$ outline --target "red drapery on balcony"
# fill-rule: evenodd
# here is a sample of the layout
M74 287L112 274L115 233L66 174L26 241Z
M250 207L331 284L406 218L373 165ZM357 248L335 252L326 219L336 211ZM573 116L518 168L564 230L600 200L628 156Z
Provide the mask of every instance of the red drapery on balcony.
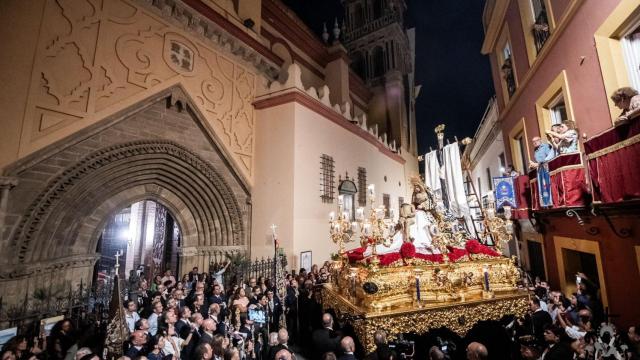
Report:
M535 211L540 210L540 203L538 187L537 176L537 169L531 169L528 174L528 178L530 191L531 205L531 209Z
M529 186L529 177L525 174L514 179L515 195L517 203L517 207L513 213L513 219L525 219L529 217L529 209L531 209L531 200Z
M594 201L599 201L604 203L621 201L640 197L640 151L640 117L636 117L626 124L615 127L593 137L585 142L584 146L588 161L590 176L592 182Z
M581 161L581 153L573 153L560 155L549 162L549 171L551 182L551 191L554 207L582 206L585 205L585 171Z

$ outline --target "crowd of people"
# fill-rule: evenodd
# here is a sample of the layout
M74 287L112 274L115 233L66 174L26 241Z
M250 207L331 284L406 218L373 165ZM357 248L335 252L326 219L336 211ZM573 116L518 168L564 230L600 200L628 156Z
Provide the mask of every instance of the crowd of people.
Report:
M337 324L332 313L323 313L317 286L329 280L329 264L314 266L308 274L303 268L296 274L286 274L286 288L278 291L270 280L262 277L250 278L240 284L223 284L224 265L217 265L208 273L200 273L196 267L178 282L169 270L156 278L148 288L145 280L132 273L127 281L133 285L123 303L126 341L122 349L122 360L192 359L239 360L296 360L296 354L310 360L391 360L400 358L457 359L488 359L497 350L494 343L482 343L476 338L465 339L466 347L456 353L452 343L438 341L435 345L424 343L405 348L387 341L387 334L381 330L376 331L374 338L376 350L366 355L348 324ZM579 274L578 291L568 298L558 291L551 291L545 281L537 282L531 298L529 315L500 327L503 335L511 341L511 349L501 352L510 354L511 358L534 359L606 359L601 350L599 357L597 341L602 335L598 325L606 321L597 286L583 274ZM14 337L2 348L2 360L64 359L73 360L100 360L106 356L101 352L106 335L87 328L75 329L72 321L66 318L55 325L46 339L30 339L23 336ZM633 326L628 330L626 347L616 334L610 345L623 350L627 359L640 359L640 333Z

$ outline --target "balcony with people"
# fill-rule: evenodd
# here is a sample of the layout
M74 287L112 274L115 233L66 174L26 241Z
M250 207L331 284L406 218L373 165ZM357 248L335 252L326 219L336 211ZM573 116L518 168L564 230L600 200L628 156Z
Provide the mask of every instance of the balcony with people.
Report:
M534 159L530 162L528 174L517 178L516 191L520 198L520 210L530 209L534 212L558 209L581 208L591 206L613 205L632 200L640 200L640 167L637 163L640 159L640 96L637 91L631 88L620 88L611 97L614 103L622 112L612 127L585 140L582 145L585 151L581 152L578 133L572 121L565 121L559 124L554 124L546 133L547 143L540 137L533 137Z

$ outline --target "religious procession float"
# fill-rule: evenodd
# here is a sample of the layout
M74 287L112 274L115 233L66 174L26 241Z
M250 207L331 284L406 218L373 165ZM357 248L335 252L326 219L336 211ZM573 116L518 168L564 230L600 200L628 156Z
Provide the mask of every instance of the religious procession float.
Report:
M341 249L334 257L331 282L323 290L323 306L334 310L341 319L352 324L366 351L374 350L373 337L376 330L384 329L392 340L396 335L409 333L424 334L431 329L445 327L462 336L479 320L498 320L507 315L523 315L527 308L528 293L517 285L522 278L514 259L502 255L502 249L512 237L511 209L507 206L499 217L491 200L483 210L482 229L472 236L464 217L457 217L445 208L440 197L428 188L418 176L410 180L413 191L411 204L402 204L397 222L389 219L394 218L393 210L375 206L375 188L371 184L367 190L371 208L366 213L364 208L355 209L355 220L344 208L342 199L338 199L338 211L330 214L330 238ZM360 246L347 251L344 244L360 240ZM484 239L492 239L492 246L487 245Z

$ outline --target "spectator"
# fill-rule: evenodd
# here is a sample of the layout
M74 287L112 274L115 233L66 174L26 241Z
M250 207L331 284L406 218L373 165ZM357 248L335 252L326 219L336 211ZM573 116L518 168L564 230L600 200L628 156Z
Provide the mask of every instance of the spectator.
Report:
M515 169L513 165L509 164L505 169L503 173L503 177L504 176L516 177L520 175L519 174Z
M354 354L355 348L355 344L352 338L348 336L346 336L341 340L340 344L342 351L342 355L337 359L342 360L356 360L356 358Z
M436 346L432 346L429 350L429 359L432 360L443 360L447 359L446 355L444 353L441 349Z
M536 336L536 338L542 340L544 333L544 329L551 325L552 321L551 317L548 312L542 310L540 305L540 301L537 297L533 297L530 301L531 323L531 328L532 335Z
M612 94L611 99L614 103L615 106L622 110L622 112L616 120L615 125L626 123L630 119L637 115L640 111L640 96L638 95L638 91L630 87L624 87L618 89Z
M283 350L290 352L288 344L289 336L287 329L280 329L278 332L278 344L270 349L269 354L269 360L274 360L279 359L278 353Z
M340 335L333 330L333 318L330 314L326 313L322 315L322 328L315 330L312 334L312 342L315 356L320 357L323 353L331 352L338 353L340 349Z
M564 330L561 328L553 326L549 326L544 331L544 340L547 345L547 347L543 353L542 358L545 360L564 360L573 358L572 351L569 345L569 339Z
M488 352L486 348L483 344L476 342L472 342L467 346L466 355L468 360L483 360L488 359Z
M125 304L125 319L130 333L133 333L135 330L135 326L136 322L140 320L140 316L137 312L137 303L132 300L128 300Z
M631 359L636 360L640 360L640 325L629 327L627 334L629 342L629 347L628 352Z
M202 322L202 326L201 329L202 329L201 336L199 341L202 345L202 343L207 343L213 345L214 335L216 329L215 322L211 319L206 319Z
M195 350L193 355L193 359L196 360L209 360L213 358L213 351L211 345L208 343L203 343L199 345L198 345ZM198 268L193 268L196 269Z
M136 330L130 337L130 346L125 353L125 356L130 357L128 358L134 359L141 356L146 356L148 352L145 346L147 343L147 335L141 330Z
M558 145L558 150L560 154L565 154L578 152L578 133L575 127L574 121L566 120L558 127L559 132L555 132L552 130L548 130L547 134L551 136Z

